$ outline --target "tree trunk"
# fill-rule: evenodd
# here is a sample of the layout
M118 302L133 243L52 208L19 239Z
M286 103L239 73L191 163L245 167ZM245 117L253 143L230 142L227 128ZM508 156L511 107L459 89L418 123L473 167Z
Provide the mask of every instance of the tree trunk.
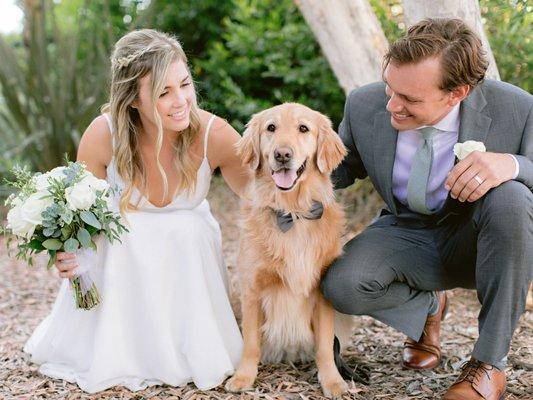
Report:
M478 0L434 0L430 1L424 0L403 0L404 10L404 17L406 25L409 26L425 18L434 18L438 17L449 18L459 18L466 22L480 36L489 61L489 66L486 76L493 79L500 79L495 60L483 28Z
M341 86L346 93L362 85L381 80L381 65L382 59L388 48L388 43L380 24L367 0L337 0L333 2L318 0L294 0L314 34L318 42Z

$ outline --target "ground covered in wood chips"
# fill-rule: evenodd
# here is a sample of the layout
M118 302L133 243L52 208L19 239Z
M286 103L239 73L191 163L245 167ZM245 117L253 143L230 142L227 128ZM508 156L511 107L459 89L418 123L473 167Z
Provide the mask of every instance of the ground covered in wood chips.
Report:
M27 355L22 352L23 345L39 322L49 313L60 282L55 272L46 272L43 259L32 269L8 258L2 241L0 256L0 399L192 399L322 399L314 364L282 364L261 366L254 391L239 395L227 394L222 387L209 391L198 391L193 385L177 388L158 386L134 393L120 387L93 395L85 394L75 385L45 377L39 374L37 366L29 362ZM401 369L400 356L404 336L369 317L361 317L345 355L349 363L363 362L372 368L371 386L350 383L350 392L343 399L437 399L457 377L463 362L467 360L477 335L477 315L479 307L474 291L454 290L450 292L451 307L442 329L443 363L433 371L419 372ZM533 399L533 312L526 312L522 317L514 338L509 358L507 399ZM237 199L217 177L209 196L213 212L221 224L224 237L224 251L235 291L233 268L235 261L237 231L235 214L238 209ZM346 205L350 219L349 228L352 235L361 229L376 211L376 206L375 193L363 199L355 189L340 193L341 202ZM238 308L236 296L232 293L233 303Z

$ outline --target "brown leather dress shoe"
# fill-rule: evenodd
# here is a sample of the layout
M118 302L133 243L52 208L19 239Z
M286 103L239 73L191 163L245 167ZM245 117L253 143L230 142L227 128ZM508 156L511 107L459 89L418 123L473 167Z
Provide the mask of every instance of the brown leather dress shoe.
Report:
M404 344L402 359L404 367L412 369L431 369L439 365L441 360L440 337L440 332L441 322L444 318L446 314L448 306L447 296L445 292L438 292L439 302L439 309L435 315L428 315L422 336L418 342L408 338Z
M461 374L457 380L448 390L444 395L443 400L503 400L505 396L506 382L506 377L504 372L499 370L493 366L486 364L474 359L472 359L463 366Z

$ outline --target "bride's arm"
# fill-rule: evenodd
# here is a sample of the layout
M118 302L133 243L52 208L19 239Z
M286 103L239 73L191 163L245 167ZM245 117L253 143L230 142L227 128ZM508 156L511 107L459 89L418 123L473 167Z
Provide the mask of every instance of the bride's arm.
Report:
M79 144L77 156L77 160L86 164L87 169L97 177L102 179L106 179L106 167L111 159L112 155L112 144L111 137L105 117L100 116L93 120L84 133ZM57 252L57 261L55 265L59 272L59 276L63 278L70 278L74 275L73 270L78 266L76 258L74 253Z
M106 168L112 157L112 143L111 134L105 117L101 115L93 120L84 133L80 141L77 154L77 161L83 162L89 171L93 173L97 178L106 179Z
M208 156L212 168L220 167L221 172L224 179L233 192L240 196L244 195L244 189L250 179L250 174L248 168L242 165L241 159L237 156L235 146L236 142L240 139L240 135L232 128L230 124L218 117L213 123L209 137L208 150Z

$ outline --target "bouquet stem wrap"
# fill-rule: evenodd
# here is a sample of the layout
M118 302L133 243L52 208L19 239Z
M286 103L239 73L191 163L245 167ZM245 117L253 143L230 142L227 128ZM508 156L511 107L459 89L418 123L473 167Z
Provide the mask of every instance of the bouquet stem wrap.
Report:
M78 262L78 266L75 270L75 276L70 279L72 286L75 302L78 309L90 310L100 303L100 296L91 276L91 267L97 262L97 255L95 250L83 248L76 251L76 257Z

